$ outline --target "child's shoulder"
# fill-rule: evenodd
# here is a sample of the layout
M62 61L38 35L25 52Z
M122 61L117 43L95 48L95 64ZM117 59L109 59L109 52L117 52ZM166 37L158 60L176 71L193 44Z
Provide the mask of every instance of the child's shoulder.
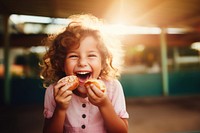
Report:
M53 88L55 84L56 83L52 84L51 84L45 88L46 90L46 92L52 93L53 92Z
M120 85L121 87L121 84L119 80L117 79L112 79L108 80L103 80L107 87L108 86L116 86Z

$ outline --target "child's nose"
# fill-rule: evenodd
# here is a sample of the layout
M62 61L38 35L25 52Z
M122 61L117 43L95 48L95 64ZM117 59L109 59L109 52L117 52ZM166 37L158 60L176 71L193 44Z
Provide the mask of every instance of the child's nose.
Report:
M78 64L78 65L82 67L87 65L87 60L84 58L80 58Z

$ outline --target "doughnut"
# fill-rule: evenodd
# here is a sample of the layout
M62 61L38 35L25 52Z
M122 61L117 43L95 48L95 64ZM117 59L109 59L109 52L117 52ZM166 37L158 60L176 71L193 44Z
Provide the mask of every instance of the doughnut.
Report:
M93 84L99 89L103 92L107 91L106 90L106 87L103 81L102 80L94 79L88 79L85 83L84 85L85 87L91 85L89 84Z
M63 82L69 85L69 86L68 90L72 90L71 91L77 88L79 84L79 80L78 80L77 76L73 75L69 75L71 76L67 76L62 78L58 81L58 83Z

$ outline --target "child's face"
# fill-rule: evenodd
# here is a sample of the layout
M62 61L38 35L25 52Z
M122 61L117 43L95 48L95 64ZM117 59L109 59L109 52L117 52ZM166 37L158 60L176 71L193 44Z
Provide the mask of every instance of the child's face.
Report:
M83 85L86 80L90 78L98 78L100 74L102 67L101 60L101 56L98 48L97 47L98 43L96 39L92 36L87 36L80 41L80 46L75 48L73 48L67 52L67 54L65 62L65 68L64 68L66 75L75 75L79 78L80 86L83 86L79 88L78 87L78 91L82 93L86 93L86 91Z

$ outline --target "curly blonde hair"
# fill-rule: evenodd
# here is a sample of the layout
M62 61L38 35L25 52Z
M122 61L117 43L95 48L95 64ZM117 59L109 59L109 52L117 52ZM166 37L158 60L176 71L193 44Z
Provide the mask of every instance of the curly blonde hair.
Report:
M58 80L66 75L64 71L64 66L65 60L67 53L70 48L79 46L80 44L81 39L82 39L87 36L92 36L97 40L98 44L98 48L101 54L102 60L102 65L103 67L101 72L99 76L104 79L107 80L115 78L118 78L120 75L121 69L123 58L122 60L123 55L123 51L121 47L121 43L113 37L107 34L101 30L103 23L104 22L98 19L94 16L90 14L81 14L79 15L73 15L69 17L71 21L65 29L61 33L53 35L48 36L44 42L45 44L48 48L44 56L43 57L41 76L44 81L44 86L47 87L51 84L58 81Z

